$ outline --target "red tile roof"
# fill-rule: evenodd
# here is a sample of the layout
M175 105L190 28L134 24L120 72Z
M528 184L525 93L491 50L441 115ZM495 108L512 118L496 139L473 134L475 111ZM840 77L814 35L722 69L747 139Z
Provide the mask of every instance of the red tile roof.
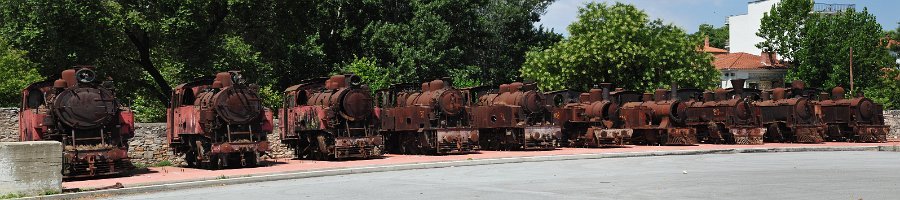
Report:
M785 66L779 62L775 61L773 64L772 59L765 59L761 56L745 53L731 53L729 54L716 55L713 64L717 70L730 69L766 69L781 68L785 68Z

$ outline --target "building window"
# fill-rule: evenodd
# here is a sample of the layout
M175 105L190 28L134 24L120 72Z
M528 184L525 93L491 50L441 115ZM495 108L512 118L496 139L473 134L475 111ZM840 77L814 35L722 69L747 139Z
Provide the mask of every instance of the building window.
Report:
M749 88L754 89L759 89L758 86L759 88L759 83L749 83Z

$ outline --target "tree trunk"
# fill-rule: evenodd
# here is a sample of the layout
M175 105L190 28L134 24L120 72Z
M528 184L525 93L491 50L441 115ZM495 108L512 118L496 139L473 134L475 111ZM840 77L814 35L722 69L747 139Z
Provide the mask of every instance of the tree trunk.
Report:
M169 106L169 101L172 90L158 69L154 65L150 57L151 52L150 47L150 39L146 31L136 28L139 33L126 28L125 32L132 43L136 48L139 53L139 58L138 63L143 69L145 71L149 73L156 84L158 88L147 88L148 90L156 92L156 96L164 105Z

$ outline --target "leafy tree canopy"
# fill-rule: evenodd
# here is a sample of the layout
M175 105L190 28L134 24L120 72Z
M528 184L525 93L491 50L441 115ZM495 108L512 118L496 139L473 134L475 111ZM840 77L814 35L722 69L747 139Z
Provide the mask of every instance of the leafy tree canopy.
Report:
M721 27L716 28L712 25L708 24L701 24L698 29L699 30L695 33L691 35L702 38L709 37L710 46L718 48L724 48L728 45L729 35L729 27L727 24Z
M608 5L604 3L589 3L578 10L578 20L568 27L571 36L544 50L536 50L528 52L521 73L524 78L537 81L543 89L554 90L575 87L572 89L585 89L602 82L616 83L618 87L645 91L668 86L673 82L685 87L709 88L715 85L718 73L711 64L712 56L697 50L703 39L690 36L681 29L671 24L665 24L660 20L649 20L647 14L631 5L619 3Z
M785 0L775 5L769 13L763 17L758 35L766 40L756 45L765 50L776 52L790 63L790 68L786 77L787 81L802 80L812 86L827 89L837 86L850 87L850 67L852 63L854 78L852 92L862 91L870 97L892 108L900 105L898 98L889 97L898 92L900 87L892 86L895 81L891 69L896 65L882 39L887 34L877 22L875 16L869 13L865 8L861 10L849 9L834 13L817 13L812 11L813 2L806 0Z
M37 0L0 1L0 36L7 38L11 47L28 53L15 53L24 59L35 62L37 67L25 67L35 70L45 77L56 78L61 70L77 64L93 65L116 81L120 92L136 111L139 121L161 121L172 86L222 70L242 70L247 78L260 85L267 107L277 107L282 89L306 79L344 71L359 72L369 84L380 88L394 83L415 82L447 76L463 79L457 83L478 84L497 84L518 79L515 73L524 61L524 55L527 50L552 44L560 39L560 35L532 26L553 0L467 0L463 1L385 0L347 1L239 0L184 1L148 0L48 1Z

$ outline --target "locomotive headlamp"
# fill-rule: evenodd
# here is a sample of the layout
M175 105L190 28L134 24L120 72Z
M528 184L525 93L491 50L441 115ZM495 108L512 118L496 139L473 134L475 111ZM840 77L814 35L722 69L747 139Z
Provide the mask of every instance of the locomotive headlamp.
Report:
M232 82L236 84L242 85L246 83L246 82L243 78L241 74L236 72L232 72Z
M81 69L77 71L75 75L77 80L82 83L89 83L94 81L96 77L96 75L94 71L89 69Z

